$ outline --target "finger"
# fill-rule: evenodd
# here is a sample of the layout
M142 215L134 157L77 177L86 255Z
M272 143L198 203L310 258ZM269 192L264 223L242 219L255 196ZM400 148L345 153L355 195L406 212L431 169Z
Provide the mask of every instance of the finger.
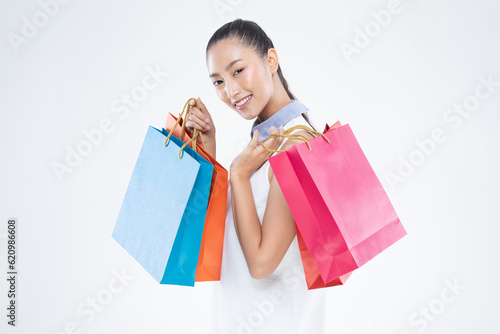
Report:
M192 131L192 129L197 129L203 132L207 131L206 127L197 123L197 122L191 120L187 120L186 123L186 127Z
M202 102L200 97L197 98L200 108L198 108L202 111L200 112L204 115L202 117L200 114L200 118L204 119L207 122L209 122L209 120L211 117L209 112L204 103Z
M185 116L186 120L186 127L187 125L187 120L189 120L190 116L189 118L190 113L194 112L195 104L195 100L192 98L188 101L189 107Z
M188 115L194 115L200 120L208 124L209 122L209 118L198 108L194 106L192 106L189 111Z
M192 113L188 114L188 121L193 122L199 125L202 129L207 130L211 129L210 128L210 125L206 122L198 117L199 116L193 113L194 114L190 114Z
M281 127L280 125L279 130L279 134L284 135L285 135L285 131L282 125ZM285 137L279 137L280 141L281 144L284 141Z
M283 134L285 133L282 125L281 127L280 125L279 129L277 129L273 126L272 125L269 129L270 132L273 133L279 134Z
M269 132L272 134L277 134L279 133L274 126L272 126L269 128ZM272 139L276 139L278 137L274 137L273 135Z
M273 149L278 147L280 146L282 141L283 141L283 137L279 136L273 136L269 141L269 147L270 145ZM284 134L284 131L282 131L282 127L280 125L280 131L276 130L277 129L273 126L269 128L270 133L275 134Z
M253 134L252 140L250 141L249 146L255 148L259 143L259 131L260 130L256 129Z

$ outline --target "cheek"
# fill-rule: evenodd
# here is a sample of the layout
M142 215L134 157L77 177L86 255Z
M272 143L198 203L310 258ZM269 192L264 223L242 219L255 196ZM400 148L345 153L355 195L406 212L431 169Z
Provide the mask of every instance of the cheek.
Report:
M216 92L220 100L225 101L225 100L227 97L224 93L224 91L220 88L216 88Z
M229 99L225 90L220 88L215 90L220 100L226 104L229 107L233 109L234 109L234 106L231 104L230 99Z
M217 95L221 101L228 105L231 105L230 101L225 90L226 89L221 88L217 88L216 91Z
M262 76L260 72L255 70L249 70L243 78L243 84L246 89L250 91L257 91L260 89L262 81Z
M255 70L254 70L252 74L252 79L254 83L254 86L253 86L256 90L260 91L262 96L267 95L266 93L273 87L272 77L270 77L268 72L263 68L259 68Z

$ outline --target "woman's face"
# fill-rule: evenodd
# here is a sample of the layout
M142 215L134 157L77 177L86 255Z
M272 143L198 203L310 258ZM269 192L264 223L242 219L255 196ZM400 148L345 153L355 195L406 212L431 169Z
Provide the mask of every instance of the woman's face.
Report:
M207 66L210 78L220 99L244 118L248 120L255 119L268 103L274 92L274 88L272 78L272 73L267 63L267 57L264 59L258 56L255 51L240 44L235 39L227 39L218 42L212 46L207 55Z

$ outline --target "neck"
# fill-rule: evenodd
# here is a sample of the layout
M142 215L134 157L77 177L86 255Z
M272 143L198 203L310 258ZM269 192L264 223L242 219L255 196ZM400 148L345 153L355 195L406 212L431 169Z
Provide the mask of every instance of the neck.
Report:
M272 116L280 110L287 105L292 102L281 82L277 73L275 72L273 76L273 80L274 90L275 94L272 96L267 104L258 116L259 123L263 122Z

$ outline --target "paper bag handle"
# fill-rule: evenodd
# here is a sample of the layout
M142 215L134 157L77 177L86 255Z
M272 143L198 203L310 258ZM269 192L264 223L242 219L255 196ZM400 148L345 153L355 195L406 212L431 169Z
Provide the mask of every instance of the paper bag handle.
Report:
M317 135L321 135L329 144L330 140L322 133L314 130L309 127L302 125L298 125L294 126L286 130L284 135L280 134L271 133L270 136L262 141L261 144L264 148L270 152L282 152L286 150L277 150L271 149L262 144L272 137L278 137L293 138L300 139L306 142L307 145L310 151L311 147L308 141L310 140L305 137L306 136L300 135L294 135L290 133L294 131L294 130L299 129L305 130L312 133Z
M170 137L173 133L175 128L180 122L183 116L186 117L189 104L190 100L195 99L196 107L199 108L198 102L195 98L190 98L185 104L182 111L179 115L176 122L169 133L165 141L165 146L167 146L168 141ZM202 141L203 149L206 150L202 132L195 128L192 138L181 147L179 153L179 157L181 160L181 153L186 146L192 142L192 147L196 152L196 139L199 135ZM183 122L181 128L181 132L180 139L184 138L184 135L186 122Z

